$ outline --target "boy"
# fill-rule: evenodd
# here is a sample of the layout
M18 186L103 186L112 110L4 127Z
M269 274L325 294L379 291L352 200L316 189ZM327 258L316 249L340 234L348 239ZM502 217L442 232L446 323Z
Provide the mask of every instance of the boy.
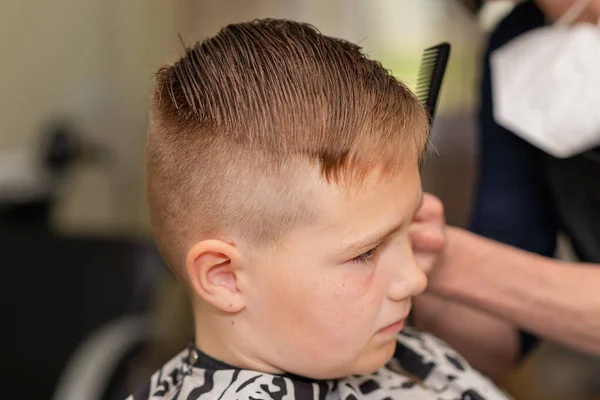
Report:
M163 257L189 290L195 317L195 339L189 348L167 363L133 399L399 399L506 399L503 394L466 364L463 359L437 339L402 327L411 307L411 297L423 292L427 279L415 263L407 230L422 198L418 164L429 137L426 113L412 93L377 63L366 58L355 44L323 36L309 25L279 20L261 20L228 26L213 37L188 49L180 61L159 71L150 111L150 126L146 155L148 199L155 239Z

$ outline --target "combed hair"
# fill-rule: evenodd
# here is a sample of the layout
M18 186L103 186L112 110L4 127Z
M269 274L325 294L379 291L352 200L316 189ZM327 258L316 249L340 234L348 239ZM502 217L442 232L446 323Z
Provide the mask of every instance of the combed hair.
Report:
M150 216L156 242L165 260L177 272L184 262L189 246L203 238L243 238L258 246L268 246L300 224L311 220L317 205L310 204L305 188L308 166L316 167L329 184L357 184L376 169L384 174L395 174L408 163L418 163L428 140L428 125L426 112L408 88L397 80L378 62L368 59L356 44L323 35L311 25L284 20L265 19L251 22L228 25L215 36L189 47L177 62L158 71L150 108L150 126L146 150L146 176Z

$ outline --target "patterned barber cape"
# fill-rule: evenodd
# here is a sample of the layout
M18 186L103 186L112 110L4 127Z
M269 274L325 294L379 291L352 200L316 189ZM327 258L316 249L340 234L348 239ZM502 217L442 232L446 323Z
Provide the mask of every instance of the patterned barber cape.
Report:
M126 400L234 400L356 400L360 399L377 400L405 399L420 400L508 400L508 396L487 379L471 368L461 356L437 338L406 327L397 337L398 345L394 356L386 366L369 376L355 376L331 381L317 381L292 375L272 375L254 371L237 369L215 360L200 352L192 346L179 354L153 375L149 383L137 393Z

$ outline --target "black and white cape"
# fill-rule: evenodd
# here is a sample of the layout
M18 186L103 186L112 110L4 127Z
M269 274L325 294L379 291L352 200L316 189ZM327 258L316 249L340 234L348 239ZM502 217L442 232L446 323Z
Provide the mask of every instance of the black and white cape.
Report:
M191 346L174 358L153 375L149 383L137 393L130 396L127 400L289 400L396 400L506 400L510 398L486 378L470 367L466 361L447 345L433 336L406 327L397 337L398 345L394 356L389 363L374 374L327 381L316 381L292 375L272 375L255 371L237 369L219 362L203 354Z

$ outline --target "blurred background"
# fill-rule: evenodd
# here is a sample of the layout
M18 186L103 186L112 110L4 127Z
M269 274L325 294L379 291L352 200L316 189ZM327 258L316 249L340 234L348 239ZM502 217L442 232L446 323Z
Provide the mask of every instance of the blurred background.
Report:
M434 131L434 148L423 171L424 187L444 199L449 223L464 226L469 215L477 157L476 134L477 95L482 49L489 31L511 8L514 2L494 1L483 6L477 1L441 0L171 0L59 0L48 2L24 0L0 2L0 152L0 264L9 274L0 279L4 319L0 356L2 387L6 398L42 399L67 397L67 393L80 393L73 398L91 398L91 387L106 398L119 393L122 379L138 382L172 355L191 337L187 306L179 289L152 246L144 196L142 161L147 105L157 67L174 61L183 53L178 34L189 44L213 34L224 24L262 17L281 17L313 23L324 33L360 43L369 55L379 60L401 80L414 85L423 48L444 41L452 42L453 49ZM574 377L586 362L586 357L546 343L502 384L519 399L571 399L578 383ZM140 352L147 342L162 343L160 352ZM163 311L179 308L180 314ZM110 343L108 352L102 343Z

